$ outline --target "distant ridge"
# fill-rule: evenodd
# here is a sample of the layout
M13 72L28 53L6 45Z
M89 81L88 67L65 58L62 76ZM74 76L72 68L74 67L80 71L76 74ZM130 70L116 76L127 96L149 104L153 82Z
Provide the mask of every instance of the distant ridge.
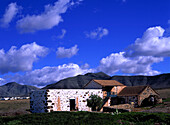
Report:
M100 73L88 73L84 75L80 75L73 77L68 78L61 80L56 83L48 85L42 89L65 89L63 88L68 89L76 89L81 88L87 83L91 80L94 79L101 79L106 80L112 78L106 74L102 72L98 72Z
M81 88L87 83L91 80L93 79L104 80L116 80L125 85L130 86L147 85L149 85L154 88L166 88L170 87L170 73L157 75L153 76L144 76L140 75L136 76L112 76L112 77L102 72L97 72L99 73L88 73L84 75L80 75L73 77L68 78L61 80L56 83L47 85L46 87L42 88L43 89L77 89Z
M0 97L7 97L22 96L29 96L29 93L33 90L37 90L39 89L33 86L25 85L21 85L15 82L11 82L9 83L8 83L2 86L0 86Z

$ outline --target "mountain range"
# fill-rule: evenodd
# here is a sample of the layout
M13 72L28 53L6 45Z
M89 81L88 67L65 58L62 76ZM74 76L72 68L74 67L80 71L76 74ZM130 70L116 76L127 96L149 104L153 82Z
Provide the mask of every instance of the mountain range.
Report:
M80 75L73 77L67 78L59 81L53 84L48 85L42 89L63 89L61 88L70 89L76 89L81 88L87 83L91 80L93 79L104 80L116 80L125 85L130 86L148 85L156 89L157 88L166 88L170 87L170 73L157 75L153 76L141 76L143 75L135 76L110 76L102 72L98 72L100 73L88 73L84 75Z
M53 84L50 84L43 88L41 89L79 89L81 88L91 80L93 79L104 80L116 80L125 85L130 86L149 85L153 88L157 89L160 88L170 88L170 73L157 75L153 76L141 76L143 75L137 76L110 76L102 72L98 72L100 73L88 73L84 75L79 75L74 77L70 77L59 81ZM13 82L11 82L1 86L0 87L0 97L25 96L29 96L29 93L33 90L37 90L39 89L33 86L23 85Z
M37 90L39 89L33 86L24 85L20 85L20 84L13 82L9 82L11 83L8 83L2 86L0 86L0 97L19 97L17 96L22 97L20 96L24 97L29 96L29 93L33 90Z

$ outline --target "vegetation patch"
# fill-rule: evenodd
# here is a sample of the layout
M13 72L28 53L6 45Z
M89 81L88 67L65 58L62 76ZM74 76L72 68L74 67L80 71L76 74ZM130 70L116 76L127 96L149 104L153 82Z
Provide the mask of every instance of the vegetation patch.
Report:
M23 125L21 124L28 125L32 124L37 125L41 124L44 125L49 124L53 124L68 125L66 124L73 125L79 125L92 124L99 125L103 124L107 125L112 124L118 125L123 124L131 124L138 125L142 124L149 125L153 125L156 123L162 124L165 125L169 125L170 123L170 114L162 113L139 113L141 112L135 113L136 112L128 113L122 113L118 115L114 115L105 113L101 113L85 112L53 112L51 113L44 113L30 114L12 117L0 117L0 124L5 124L3 125L9 124L13 125L11 124Z
M167 99L163 99L163 102L170 102L170 98L165 98Z

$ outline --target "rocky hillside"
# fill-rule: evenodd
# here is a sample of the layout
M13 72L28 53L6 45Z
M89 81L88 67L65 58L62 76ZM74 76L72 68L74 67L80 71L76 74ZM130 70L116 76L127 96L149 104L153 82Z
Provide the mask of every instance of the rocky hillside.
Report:
M73 77L69 77L71 78L64 79L56 83L48 85L42 89L76 89L81 88L87 83L91 80L93 79L110 80L116 80L124 84L124 85L131 86L145 85L149 85L154 88L165 88L170 87L170 73L166 74L162 74L154 76L112 76L112 77L102 72L98 72L100 73L88 73L84 75L80 75Z
M149 85L154 88L169 88L170 86L170 73L166 74L162 74L154 76L114 76L110 79L116 80L128 86L146 85Z
M21 85L17 83L13 82L9 83L8 83L2 86L0 86L0 97L5 97L20 96L29 96L29 93L33 90L38 90L38 88L31 86L25 85Z
M91 80L94 79L101 79L106 80L111 78L111 77L101 72L97 73L88 73L84 75L80 75L73 77L67 78L59 81L59 82L52 84L48 85L42 89L63 89L61 88L74 89L81 88L87 83Z

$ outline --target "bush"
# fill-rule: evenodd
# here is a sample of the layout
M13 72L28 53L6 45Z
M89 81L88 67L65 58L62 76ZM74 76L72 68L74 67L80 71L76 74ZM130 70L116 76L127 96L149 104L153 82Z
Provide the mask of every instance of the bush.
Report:
M87 99L87 106L92 108L92 111L96 111L97 109L97 107L101 106L103 102L101 97L97 95L91 95L89 98L91 99Z

